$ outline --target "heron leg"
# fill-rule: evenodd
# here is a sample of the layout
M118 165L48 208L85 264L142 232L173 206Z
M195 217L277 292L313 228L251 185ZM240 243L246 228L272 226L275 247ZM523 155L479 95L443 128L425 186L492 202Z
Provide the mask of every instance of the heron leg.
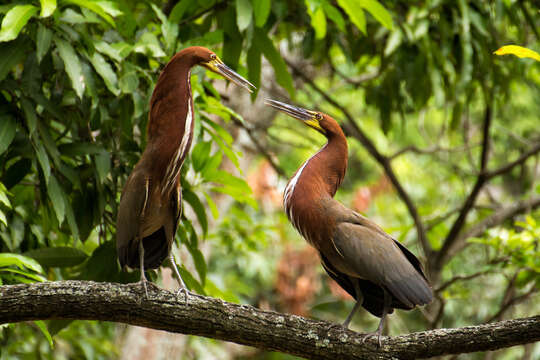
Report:
M140 272L141 274L140 281L143 285L145 291L146 297L148 300L147 282L146 275L145 277L144 262L144 248L142 239L139 239L139 248L140 268Z
M378 344L380 348L381 346L381 337L384 326L385 320L391 306L391 298L388 293L386 289L383 288L384 296L384 304L383 313L379 324L376 332L378 337Z
M177 297L180 293L184 293L184 300L187 302L188 291L186 286L179 272L174 256L175 255L171 252L169 256L169 261L170 259L171 266L174 272L180 287L177 293Z
M359 286L358 281L354 281L354 285L356 296L356 302L352 310L348 316L347 317L343 324L343 327L348 328L349 324L352 319L354 315L363 303L363 295L361 291Z

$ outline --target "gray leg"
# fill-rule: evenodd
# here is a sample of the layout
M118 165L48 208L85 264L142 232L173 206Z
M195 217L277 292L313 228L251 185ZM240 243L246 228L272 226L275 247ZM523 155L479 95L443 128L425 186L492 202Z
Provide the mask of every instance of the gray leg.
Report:
M362 304L363 302L363 296L357 281L355 280L354 282L354 286L356 294L356 303L353 308L349 315L347 317L343 325L346 328L348 328L349 324L352 319L354 315Z
M383 287L384 297L384 304L383 313L379 324L376 333L378 337L378 344L380 348L381 346L381 337L384 326L384 323L389 310L391 307L391 298L387 291Z
M146 297L147 299L148 297L147 284L146 285L147 280L145 276L144 265L144 249L142 239L139 239L139 248L140 268L140 272L141 274L140 281L143 285L145 291Z
M169 258L171 265L172 268L174 272L178 282L180 286L177 295L181 293L185 294L184 295L185 300L187 301L188 290L180 274L173 255L172 250L169 256Z

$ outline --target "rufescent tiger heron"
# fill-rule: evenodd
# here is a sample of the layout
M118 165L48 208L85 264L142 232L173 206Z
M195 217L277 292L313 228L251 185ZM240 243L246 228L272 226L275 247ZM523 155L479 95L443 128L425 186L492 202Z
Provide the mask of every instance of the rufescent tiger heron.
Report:
M190 80L191 69L196 65L200 65L220 75L251 92L253 85L225 65L222 60L211 51L203 47L193 46L182 50L173 56L161 73L151 97L148 127L147 145L141 157L129 177L124 187L118 211L117 222L117 251L119 260L122 267L140 268L141 281L148 297L145 270L158 268L168 256L180 286L180 291L187 292L175 262L171 249L181 213L181 195L180 174L182 165L191 145L193 134L193 123L194 119Z
M327 273L357 301L343 325L347 327L358 308L362 306L373 315L381 318L377 331L379 347L381 344L381 334L387 314L392 313L394 308L409 310L416 306L430 303L433 297L432 291L422 270L420 262L413 254L374 223L365 217L346 207L333 198L345 175L348 161L348 145L342 129L334 119L324 113L311 111L266 98L267 104L295 118L327 137L327 144L301 166L287 184L284 194L284 208L290 221L300 234L319 251L322 264Z

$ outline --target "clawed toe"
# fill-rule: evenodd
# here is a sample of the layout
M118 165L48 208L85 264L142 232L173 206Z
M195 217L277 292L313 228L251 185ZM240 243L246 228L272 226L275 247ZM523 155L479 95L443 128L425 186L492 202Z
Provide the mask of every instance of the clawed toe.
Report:
M144 289L145 294L145 298L148 299L149 297L148 293L147 284L148 281L146 279L142 279L138 282L142 285Z
M178 298L181 295L179 294L183 294L184 298L184 302L186 305L188 301L189 292L186 287L182 287L180 288L179 288L176 295L177 295Z
M377 336L377 343L379 348L383 347L382 346L381 337L381 335L376 332L375 333L371 333L365 334L362 340L362 344L365 344L366 340L374 336Z

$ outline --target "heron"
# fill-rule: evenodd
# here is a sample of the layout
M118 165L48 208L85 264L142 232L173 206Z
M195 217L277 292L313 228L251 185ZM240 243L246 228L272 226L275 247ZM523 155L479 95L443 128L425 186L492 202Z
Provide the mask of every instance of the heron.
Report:
M168 256L180 287L180 291L188 292L179 272L171 250L173 241L181 214L181 202L182 196L180 178L181 168L190 148L193 139L194 117L190 78L192 67L199 65L222 76L250 92L255 86L228 67L223 62L215 53L204 47L195 46L184 49L175 54L161 72L151 98L147 134L147 144L141 157L128 178L123 189L117 216L117 253L121 267L140 268L140 280L148 297L145 270L158 268Z
M301 166L289 181L285 189L283 202L285 211L289 220L296 229L319 253L322 265L329 276L333 279L357 301L343 324L347 328L354 315L361 306L374 315L381 318L376 332L378 343L381 347L381 336L386 316L393 312L394 308L409 310L432 301L433 293L417 257L375 223L362 215L348 208L333 198L343 180L346 173L348 158L348 147L345 135L337 122L327 114L309 110L267 98L264 103L300 121L326 137L327 143Z

